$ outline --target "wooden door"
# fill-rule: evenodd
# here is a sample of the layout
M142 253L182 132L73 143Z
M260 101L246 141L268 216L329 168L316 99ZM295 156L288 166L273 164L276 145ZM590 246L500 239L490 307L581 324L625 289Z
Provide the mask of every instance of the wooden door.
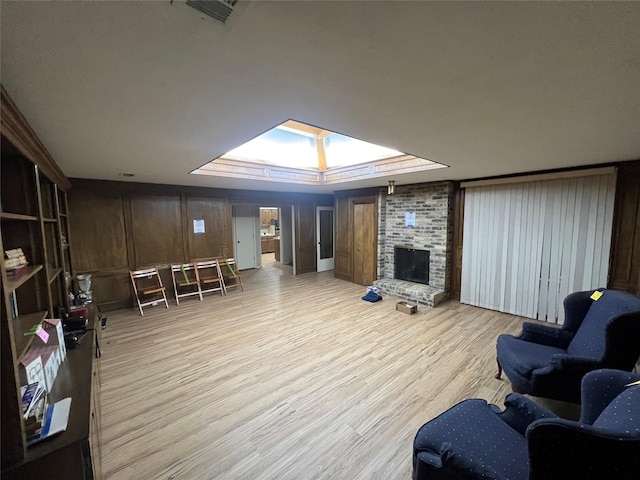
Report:
M353 244L353 238L351 198L347 196L345 197L337 197L335 201L335 258L334 273L335 277L351 282L353 281L351 255Z
M353 206L353 282L357 284L366 285L371 285L376 278L376 209L374 203L355 203Z
M297 206L296 218L296 222L295 226L296 230L296 253L295 257L296 265L295 274L300 274L312 272L316 272L316 243L315 220L315 203L308 201L300 201Z

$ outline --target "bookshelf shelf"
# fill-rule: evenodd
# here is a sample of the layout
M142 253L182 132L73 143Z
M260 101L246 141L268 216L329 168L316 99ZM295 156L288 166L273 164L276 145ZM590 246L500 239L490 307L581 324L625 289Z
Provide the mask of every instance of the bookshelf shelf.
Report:
M33 265L29 266L25 266L21 273L15 276L7 276L7 281L5 287L7 291L13 291L17 289L29 280L41 270L43 269L43 265Z
M37 221L37 217L35 216L20 214L5 212L0 212L0 219L5 220L29 221Z

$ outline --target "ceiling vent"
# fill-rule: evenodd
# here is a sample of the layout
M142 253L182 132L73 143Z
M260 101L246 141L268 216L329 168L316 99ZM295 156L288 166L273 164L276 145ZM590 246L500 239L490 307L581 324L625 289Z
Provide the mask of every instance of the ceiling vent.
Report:
M186 4L215 19L223 23L225 23L233 11L233 9L238 0L187 0Z

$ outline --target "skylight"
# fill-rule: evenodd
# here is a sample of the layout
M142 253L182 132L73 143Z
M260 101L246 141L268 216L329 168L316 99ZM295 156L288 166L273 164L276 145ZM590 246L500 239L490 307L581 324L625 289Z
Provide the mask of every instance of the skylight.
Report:
M428 169L441 168L446 166L386 147L377 145L324 129L293 120L288 120L219 157L211 162L190 173L194 174L213 175L309 184L339 183L365 177L373 178Z
M274 128L221 156L221 158L244 161L264 163L292 168L316 169L321 170L363 163L403 155L395 150L352 138L347 136L292 121L288 121ZM324 150L326 161L326 169L321 162L322 150Z
M265 163L292 168L318 168L318 159L315 139L298 133L276 127L221 156L221 158L244 161Z

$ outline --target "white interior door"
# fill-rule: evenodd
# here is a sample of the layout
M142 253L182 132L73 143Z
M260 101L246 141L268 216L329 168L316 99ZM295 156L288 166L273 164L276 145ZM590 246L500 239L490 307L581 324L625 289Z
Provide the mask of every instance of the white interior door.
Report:
M256 207L238 206L233 206L234 246L236 260L239 270L254 268L258 267L256 251L259 239L256 225L258 221L255 213Z
M316 222L317 244L317 271L320 272L334 269L334 211L333 207L316 207Z

